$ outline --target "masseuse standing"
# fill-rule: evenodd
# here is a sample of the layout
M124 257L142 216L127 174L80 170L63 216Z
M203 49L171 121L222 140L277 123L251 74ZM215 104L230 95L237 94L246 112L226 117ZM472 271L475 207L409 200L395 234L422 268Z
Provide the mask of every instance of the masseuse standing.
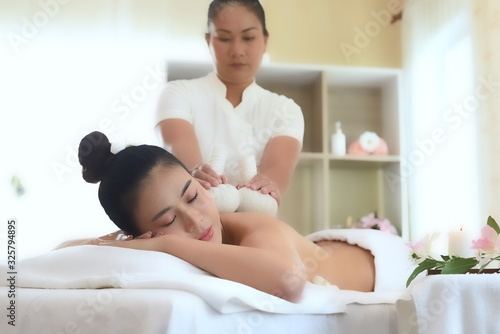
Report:
M301 150L304 130L304 121L300 107L292 100L266 90L256 84L255 76L261 64L262 58L266 50L269 34L266 28L264 11L258 0L214 0L209 7L206 41L214 63L214 71L201 79L170 81L161 96L157 112L157 128L160 132L165 146L186 165L207 189L222 183L231 183L240 187L245 186L272 196L280 203L281 197L287 189ZM214 144L224 145L229 152L223 175L216 174L207 164L211 149ZM240 180L241 156L255 155L259 174L245 184Z

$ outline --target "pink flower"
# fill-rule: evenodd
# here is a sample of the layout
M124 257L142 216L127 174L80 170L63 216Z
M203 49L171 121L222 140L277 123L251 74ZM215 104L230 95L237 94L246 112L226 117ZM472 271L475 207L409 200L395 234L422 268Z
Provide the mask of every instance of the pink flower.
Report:
M355 224L355 228L371 229L375 229L386 232L392 233L397 235L398 233L396 228L392 225L388 219L384 218L384 219L380 218L373 212L361 218L359 222Z
M395 227L386 219L384 219L378 223L378 229L381 231L390 232L388 233L396 234L398 233Z
M379 219L375 217L375 213L371 213L361 218L362 228L371 228L379 222Z
M500 254L500 240L499 236L495 230L491 226L485 225L481 230L481 238L472 242L472 249L476 249L483 253L490 254Z
M422 259L422 261L430 255L432 243L433 241L438 235L437 233L433 233L432 235L426 234L423 239L422 239L415 243L410 243L412 242L407 243L406 245L411 248L412 252L412 254L415 254L418 258Z

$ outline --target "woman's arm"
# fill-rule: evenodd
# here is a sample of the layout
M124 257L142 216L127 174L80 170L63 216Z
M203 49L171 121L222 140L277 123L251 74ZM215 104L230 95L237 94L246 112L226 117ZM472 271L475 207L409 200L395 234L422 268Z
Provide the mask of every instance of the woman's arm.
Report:
M202 158L198 142L193 125L187 121L182 119L166 119L159 123L158 127L165 145L171 148L171 152L191 171L193 176L197 179L204 188L208 189L213 186L216 186L227 181L217 174L207 165L202 163Z
M292 242L286 235L281 225L268 216L257 214L246 214L246 220L252 220L252 223L240 221L247 226L254 226L236 238L242 243L238 245L218 244L172 235L165 235L148 239L138 239L122 242L116 246L148 250L161 251L178 257L192 264L221 278L241 283L292 302L297 302L302 293L307 278L303 264Z
M297 302L301 296L305 283L306 276L303 272L303 266L298 257L288 256L269 249L252 247L209 243L197 240L177 237L173 239L167 239L163 245L165 251L184 260L221 278L241 283L292 302Z
M271 139L267 144L263 154L262 160L259 169L259 174L244 185L254 190L259 190L265 194L269 194L275 198L280 205L281 195L285 193L288 187L297 163L301 149L301 144L294 138L286 136L280 136Z
M130 238L121 230L116 231L97 238L90 238L78 239L66 241L57 246L55 249L57 249L75 246L86 245L107 245L114 242L118 240L124 240Z
M187 121L182 119L166 119L159 123L158 126L162 138L165 145L171 148L171 153L175 155L189 170L193 170L198 165L202 162L201 152L200 151L199 146L193 125Z

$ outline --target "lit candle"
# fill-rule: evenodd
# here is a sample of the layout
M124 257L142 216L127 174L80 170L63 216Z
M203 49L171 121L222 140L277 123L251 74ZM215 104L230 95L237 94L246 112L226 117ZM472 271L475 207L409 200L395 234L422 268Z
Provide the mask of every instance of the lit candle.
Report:
M452 255L465 258L473 256L473 250L471 249L471 245L472 239L468 235L461 226L459 231L451 231L449 234L449 242L448 249L449 255Z

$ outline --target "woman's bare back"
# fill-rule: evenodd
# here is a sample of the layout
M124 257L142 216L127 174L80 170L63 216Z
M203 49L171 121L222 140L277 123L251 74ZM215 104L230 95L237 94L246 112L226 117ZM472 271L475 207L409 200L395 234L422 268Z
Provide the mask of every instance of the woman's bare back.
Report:
M374 258L370 251L355 245L352 245L342 241L320 241L315 244L322 248L329 255L327 259L320 264L317 271L318 275L322 277L332 284L337 285L340 289L349 290L353 290L365 292L370 292L374 290L375 280L375 271Z
M314 283L315 276L320 276L333 285L345 290L352 290L366 292L373 291L375 280L375 271L374 258L370 251L363 248L340 241L322 241L314 243L301 235L287 224L273 217L246 213L223 214L226 232L232 235L232 243L239 244L244 237L259 230L263 233L257 239L260 244L275 243L278 233L291 242L304 266L306 279ZM293 280L294 273L290 272L284 279ZM304 270L297 270L297 275L304 276ZM246 245L250 247L259 245Z
M298 238L296 236L295 241L296 247L304 264L309 281L314 283L315 277L319 276L329 282L330 284L335 285L344 290L352 290L366 292L374 291L375 277L375 271L374 258L370 251L355 245L352 245L342 241L321 241L314 243L302 237Z

